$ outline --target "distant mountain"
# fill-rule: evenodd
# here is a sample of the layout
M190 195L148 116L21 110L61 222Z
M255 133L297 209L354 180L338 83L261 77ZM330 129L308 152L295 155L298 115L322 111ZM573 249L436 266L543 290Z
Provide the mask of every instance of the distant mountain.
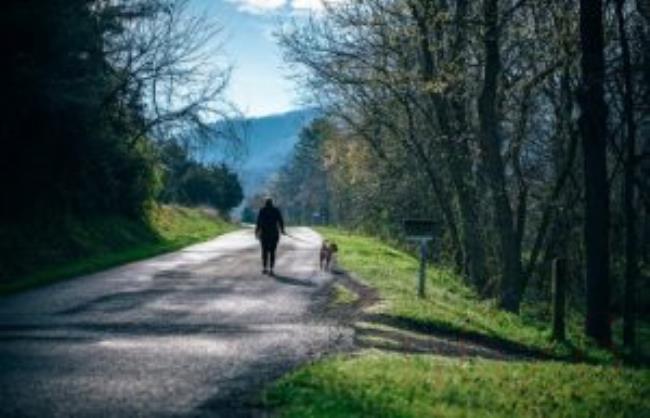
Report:
M203 149L196 155L201 161L215 163L226 162L233 167L238 174L243 187L245 196L249 197L262 191L270 178L285 164L292 152L297 141L300 131L319 115L319 110L314 108L308 108L280 114L254 118L241 119L230 123L229 129L245 133L242 154L236 159L221 146L213 145ZM215 132L223 131L228 127L221 122L214 125Z

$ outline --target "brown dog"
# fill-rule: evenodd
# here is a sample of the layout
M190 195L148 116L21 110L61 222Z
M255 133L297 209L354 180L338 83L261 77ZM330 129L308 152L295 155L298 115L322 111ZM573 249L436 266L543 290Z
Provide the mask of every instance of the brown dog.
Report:
M338 250L336 243L332 242L331 244L328 240L324 240L321 247L320 252L320 270L331 271L331 267L330 266L332 262L333 257Z

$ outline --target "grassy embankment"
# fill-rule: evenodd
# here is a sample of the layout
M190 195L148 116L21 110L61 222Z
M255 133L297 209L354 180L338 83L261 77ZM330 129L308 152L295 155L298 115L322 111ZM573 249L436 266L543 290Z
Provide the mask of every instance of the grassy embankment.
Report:
M529 314L536 307L524 307L522 315L516 316L498 310L492 302L481 301L449 271L433 267L428 269L427 298L419 301L415 296L415 279L418 266L414 258L375 239L346 233L331 229L322 229L322 234L339 244L341 264L378 290L383 300L373 311L429 330L459 333L506 345L512 343L567 360L584 360L592 364L574 364L556 361L502 361L462 358L446 358L434 355L390 354L372 349L350 356L340 356L304 368L286 377L266 393L266 400L285 417L467 417L626 416L650 416L650 371L617 366L617 357L594 347L583 337L576 321L570 322L568 343L560 344L550 341L548 325ZM356 325L367 329L386 325L364 323Z
M0 249L4 266L0 266L0 295L7 294L50 283L63 279L97 271L110 267L167 252L234 230L236 226L225 221L210 211L172 206L161 206L153 209L147 221L132 220L119 217L110 217L17 227L11 231L3 231L6 236L0 236Z

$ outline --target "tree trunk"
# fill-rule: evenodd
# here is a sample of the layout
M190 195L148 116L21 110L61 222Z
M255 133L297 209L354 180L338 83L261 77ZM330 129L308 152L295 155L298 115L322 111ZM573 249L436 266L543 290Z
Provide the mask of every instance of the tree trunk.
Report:
M440 208L453 247L455 268L460 272L463 268L463 248L460 239L455 215L452 209L451 196L446 186L441 180L435 170L440 162L428 156L422 144L418 139L418 135L414 113L407 97L401 97L400 101L406 113L408 126L405 136L394 124L386 124L387 128L398 138L403 138L402 143L405 149L414 156L426 174L433 191L435 202ZM359 135L368 143L376 155L383 161L390 165L390 159L377 139L379 132L371 136L358 129ZM354 121L343 112L337 115L353 127Z
M571 126L570 118L573 111L573 95L571 91L569 68L568 63L564 68L561 78L561 104L555 115L560 120L558 128L560 135L558 143L555 145L554 158L562 163L556 167L556 180L550 195L543 210L541 219L526 268L523 275L521 292L524 292L528 281L536 269L538 260L549 231L556 222L558 202L573 171L578 147L579 135ZM558 256L565 257L566 253L561 252ZM568 141L568 146L563 144Z
M521 259L520 255L521 243L517 240L517 236L513 222L513 214L508 195L503 160L501 154L501 143L498 131L498 122L496 108L497 82L500 71L499 35L498 22L498 0L484 0L484 7L485 35L484 42L485 52L484 77L483 89L479 99L480 143L483 155L488 182L492 195L496 228L499 236L500 263L501 267L500 298L499 303L503 309L513 312L518 312L520 303L521 269Z
M624 116L626 128L625 148L626 152L624 183L625 246L625 291L623 339L625 347L633 347L635 342L636 286L639 271L638 266L637 228L636 219L635 195L636 141L636 126L634 115L633 87L630 51L625 27L624 6L625 0L616 0L616 12L623 65L624 91Z
M464 246L467 250L464 262L468 268L469 274L478 290L482 293L486 290L487 277L486 260L483 240L481 236L481 228L477 213L478 203L476 188L469 177L467 169L472 166L469 160L470 151L467 142L463 141L458 148L452 151L452 155L461 159L458 163L452 161L453 167L452 171L461 213L462 231ZM464 53L467 41L467 17L468 7L467 0L456 0L455 20L455 32L451 47L451 61L457 64L458 68L465 69L467 64ZM450 109L456 124L453 136L457 138L462 137L463 131L469 128L466 112L465 94L466 88L464 78L460 79L457 88L460 94L452 95Z
M586 254L586 275L587 309L585 328L586 335L593 338L600 344L608 347L611 343L609 267L609 188L607 178L606 155L606 124L607 110L603 93L604 73L602 7L602 0L580 0L580 29L582 56L581 60L582 78L582 90L580 98L581 112L579 124L582 138L584 161L585 191L585 213L584 234Z
M448 172L451 176L460 211L460 237L463 250L463 263L467 270L472 284L479 292L483 292L487 277L485 261L485 255L476 208L476 194L470 178L471 164L468 158L469 152L465 143L458 146L450 139L459 134L450 127L450 106L449 102L436 93L430 93L429 97L432 109L431 114L437 116L430 121L433 126L439 128L444 138L443 143L448 157L445 162ZM422 55L421 72L424 82L435 81L435 72L433 50L429 41L431 32L428 20L428 4L423 13L416 7L412 6L412 14L420 32L420 51ZM464 22L464 15L466 8L465 3L460 1L457 22ZM459 37L455 43L455 48L461 48L463 38Z
M461 239L463 244L464 254L463 264L467 267L469 276L477 291L483 294L487 280L487 275L485 261L485 253L481 236L481 228L478 222L478 216L476 210L477 205L473 186L467 184L468 180L465 176L459 173L454 174L455 179L454 183L457 195L460 212L461 230Z

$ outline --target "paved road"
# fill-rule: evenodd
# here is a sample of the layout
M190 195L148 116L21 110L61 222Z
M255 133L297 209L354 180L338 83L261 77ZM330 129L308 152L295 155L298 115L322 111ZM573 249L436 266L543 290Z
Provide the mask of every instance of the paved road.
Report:
M351 332L318 314L324 287L332 278L318 271L317 253L320 240L316 233L306 228L294 228L288 231L299 239L286 238L281 242L276 269L279 276L273 279L260 273L258 247L251 230L239 231L181 251L13 296L0 299L0 416L62 417L67 416L213 416L224 417L265 416L248 399L270 381L304 361L351 344Z

